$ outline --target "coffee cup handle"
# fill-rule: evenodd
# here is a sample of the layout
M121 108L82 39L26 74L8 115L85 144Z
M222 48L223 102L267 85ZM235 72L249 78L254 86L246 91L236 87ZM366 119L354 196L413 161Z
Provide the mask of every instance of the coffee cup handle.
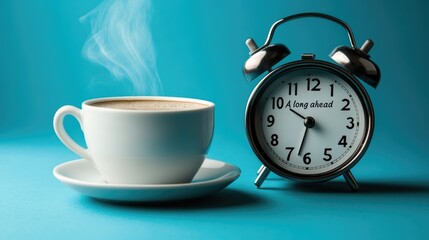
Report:
M82 129L82 110L73 106L68 105L60 108L55 114L53 122L53 126L56 134L61 141L66 146L71 150L83 158L88 160L92 160L87 150L75 142L68 134L65 130L63 122L64 122L64 117L68 115L75 117L78 121Z

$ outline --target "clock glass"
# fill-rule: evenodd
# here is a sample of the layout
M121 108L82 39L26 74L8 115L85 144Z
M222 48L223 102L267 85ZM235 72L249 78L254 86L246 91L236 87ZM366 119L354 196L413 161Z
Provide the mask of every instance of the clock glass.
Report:
M365 99L359 86L348 76L327 68L311 66L303 66L288 70L276 75L274 80L269 78L258 91L258 96L253 103L254 114L253 115L254 131L259 150L269 164L296 175L320 175L341 168L360 155L368 135L369 118Z

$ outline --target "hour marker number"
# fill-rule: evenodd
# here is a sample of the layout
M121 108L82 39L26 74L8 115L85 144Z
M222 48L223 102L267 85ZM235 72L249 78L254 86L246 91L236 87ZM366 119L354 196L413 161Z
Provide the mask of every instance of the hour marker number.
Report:
M294 149L294 147L286 147L285 149L289 151L287 158L287 162L288 160L289 162L291 154Z
M350 101L347 99L342 99L342 102L345 102L345 106L340 110L343 111L349 111L350 109L348 106L350 105Z
M306 79L307 81L307 91L319 91L321 90L319 86L320 84L320 80L317 78L308 78ZM311 89L311 83L315 83L313 87Z
M308 165L309 164L311 163L311 158L310 157L311 153L309 152L307 153L303 156L303 162Z
M267 118L268 123L267 127L272 127L274 125L275 121L275 119L273 115L269 115Z
M338 143L338 145L343 145L341 146L346 147L347 143L346 137L347 136L343 135Z
M273 134L271 137L271 145L273 146L277 146L278 144L278 135L277 134Z
M273 97L271 98L272 100L272 109L280 109L284 107L284 99L281 97Z
M293 83L288 83L289 91L289 95L292 95L294 92L295 97L297 95L297 91L298 85L297 83L291 84Z
M332 158L332 154L331 156L330 151L332 151L332 148L325 148L324 153L325 157L322 159L326 161L330 161Z
M347 119L347 121L348 119L350 124L346 126L346 128L351 129L355 128L354 127L354 119L352 117L348 117Z

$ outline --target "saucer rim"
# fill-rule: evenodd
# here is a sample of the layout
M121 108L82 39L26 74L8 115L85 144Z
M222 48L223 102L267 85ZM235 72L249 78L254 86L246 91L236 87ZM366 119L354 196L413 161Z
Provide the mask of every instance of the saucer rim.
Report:
M74 178L67 177L59 173L59 169L67 166L68 165L76 164L76 162L83 161L89 161L82 158L77 159L65 162L58 165L53 169L53 175L60 181L69 185L101 188L116 189L171 189L181 187L190 187L203 185L218 184L224 183L231 182L235 181L241 174L241 169L238 167L232 164L218 160L215 160L210 158L206 158L203 163L207 161L217 162L226 164L232 166L233 168L232 170L219 177L205 181L193 182L186 183L168 184L118 184L98 183L81 180ZM232 176L224 177L229 174Z

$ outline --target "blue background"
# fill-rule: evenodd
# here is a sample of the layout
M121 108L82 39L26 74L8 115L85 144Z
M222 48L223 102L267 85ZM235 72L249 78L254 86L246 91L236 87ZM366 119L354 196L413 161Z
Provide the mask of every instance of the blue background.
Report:
M429 111L427 71L428 7L423 1L260 1L254 0L226 1L173 0L153 2L152 32L156 50L158 69L164 88L162 95L201 98L216 102L216 129L209 157L238 165L242 170L242 176L225 190L209 198L168 206L125 206L102 203L80 195L58 182L50 173L56 165L79 157L61 144L54 134L51 126L54 113L60 106L68 104L78 106L87 98L135 94L128 85L117 81L103 68L84 59L81 54L82 47L90 32L90 25L79 23L79 18L97 6L101 1L46 1L2 0L0 4L0 227L0 238L84 238L143 237L152 239L181 238L233 239L286 238L410 238L428 239L429 235L427 224L429 209L428 117ZM289 182L271 174L263 189L255 189L253 182L259 163L248 144L244 128L244 113L246 102L257 81L246 83L240 70L248 55L244 40L252 36L260 45L264 42L269 28L273 22L288 15L308 11L316 11L333 15L351 24L359 46L369 37L376 43L370 54L382 71L382 80L377 90L367 88L374 104L376 115L376 127L372 143L366 155L352 171L362 186L360 192L350 193L342 178L323 184L303 185ZM327 56L335 46L349 44L344 29L329 22L310 19L281 25L273 41L285 43L293 52L286 60L295 60L304 52L314 52L319 59L329 60ZM73 137L83 143L83 137L74 119L67 119L66 124Z

